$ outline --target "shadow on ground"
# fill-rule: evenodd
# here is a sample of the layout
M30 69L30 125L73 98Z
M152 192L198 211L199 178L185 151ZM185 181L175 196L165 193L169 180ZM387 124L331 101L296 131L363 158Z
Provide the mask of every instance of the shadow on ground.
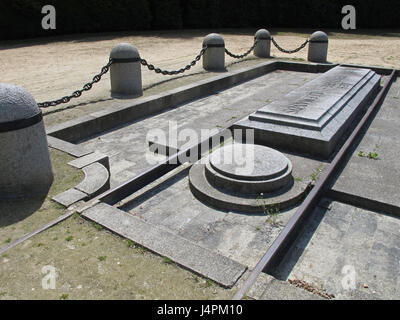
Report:
M35 212L40 209L45 199L25 199L21 200L20 199L16 200L0 200L0 228L3 227L8 226L23 220L28 217Z

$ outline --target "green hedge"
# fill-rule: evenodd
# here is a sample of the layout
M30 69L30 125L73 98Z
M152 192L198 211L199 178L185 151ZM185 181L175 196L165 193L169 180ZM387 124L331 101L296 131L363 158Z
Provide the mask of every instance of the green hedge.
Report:
M306 28L341 28L342 17L341 8L347 4L355 5L357 12L357 28L399 28L400 0L351 0L253 0L249 1L241 0L67 0L0 0L0 39L12 39L86 32L102 32L126 30L151 30L193 28L273 28L279 27ZM41 8L47 4L55 5L57 12L57 30L43 30L41 26L42 17Z

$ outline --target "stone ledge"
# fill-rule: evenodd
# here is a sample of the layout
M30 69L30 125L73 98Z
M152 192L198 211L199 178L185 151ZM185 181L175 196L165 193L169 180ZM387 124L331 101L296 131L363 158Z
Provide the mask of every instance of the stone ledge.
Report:
M51 199L67 207L68 207L77 202L82 200L87 201L106 191L110 188L110 176L108 156L96 152L85 156L81 157L70 162L69 165L82 170L85 175L85 179L76 186L65 191L57 195Z
M101 203L81 213L83 216L102 225L106 228L143 246L160 255L170 258L178 264L216 282L224 287L231 288L236 283L246 270L246 267L235 261L196 244L157 226L149 224L134 216L128 213L106 204Z
M81 169L96 162L102 164L110 173L109 158L107 155L97 152L93 152L93 153L87 155L71 161L68 164L76 168Z
M87 166L82 169L85 175L85 177L83 181L74 188L87 194L90 199L96 196L109 189L110 185L110 176L108 170L100 163L96 162Z
M120 125L146 117L153 115L161 111L194 99L200 98L242 82L264 75L277 69L277 61L267 61L255 66L229 72L219 75L184 86L153 96L140 98L128 103L123 104L117 108L114 106L108 109L65 122L50 128L46 129L48 135L71 142L80 141L103 131L110 130Z
M52 196L52 200L66 207L68 207L77 202L86 199L88 195L85 193L74 188L71 188L53 197Z
M78 157L82 157L91 153L93 152L85 150L82 146L76 145L60 139L47 135L47 139L49 147L65 152L73 156Z

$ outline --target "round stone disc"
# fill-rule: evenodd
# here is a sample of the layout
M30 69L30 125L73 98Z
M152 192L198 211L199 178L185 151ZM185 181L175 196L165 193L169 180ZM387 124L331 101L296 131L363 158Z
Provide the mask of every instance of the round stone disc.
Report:
M241 180L259 181L272 179L280 176L287 171L289 164L289 160L281 153L275 150L265 146L250 144L243 144L236 143L224 146L211 153L209 158L210 164L214 170L223 175L234 179Z

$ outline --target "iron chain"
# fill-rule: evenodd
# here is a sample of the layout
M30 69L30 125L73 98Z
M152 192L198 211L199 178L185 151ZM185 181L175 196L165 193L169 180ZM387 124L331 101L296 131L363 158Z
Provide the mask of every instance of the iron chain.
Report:
M167 75L176 75L184 72L187 71L197 63L205 52L207 48L208 47L203 47L199 54L187 65L185 67L178 70L170 71L157 68L153 65L148 63L145 59L140 59L140 61L143 66L147 66L147 68L151 71L153 71L158 74Z
M57 100L52 101L48 101L41 103L37 104L39 108L46 108L51 106L55 106L62 103L67 103L73 98L77 98L81 96L84 91L89 91L93 86L93 85L101 80L102 76L108 72L110 67L113 62L111 58L108 63L104 66L102 68L100 73L94 76L91 82L85 84L81 90L77 90L72 93L71 95L63 97Z
M73 98L77 98L81 96L84 91L89 91L93 86L93 85L101 80L102 76L108 72L113 61L111 58L108 63L104 66L102 68L100 73L94 76L91 82L85 84L81 90L75 90L71 95L62 97L62 98L56 100L43 102L37 104L39 108L46 108L51 106L55 106L62 103L67 103ZM197 63L201 58L204 54L207 49L207 45L201 49L199 54L189 64L182 68L178 70L169 71L160 69L149 63L144 59L140 59L140 63L145 66L151 71L153 71L158 74L167 75L176 75L187 71ZM230 56L234 58L240 59L245 57L253 51L258 41L255 40L254 44L248 51L241 55L236 55L232 53L225 49L225 52ZM304 43L303 47L306 45Z
M301 50L307 45L309 41L308 39L299 47L293 50L288 50L284 49L278 45L278 43L273 39L275 38L271 38L272 41L275 47L282 52L286 53L291 54L295 53Z
M245 53L241 55L237 55L232 53L227 49L225 47L225 53L230 56L234 58L239 59L243 58L250 54L254 49L258 41L257 38L254 42L253 46L246 52Z

